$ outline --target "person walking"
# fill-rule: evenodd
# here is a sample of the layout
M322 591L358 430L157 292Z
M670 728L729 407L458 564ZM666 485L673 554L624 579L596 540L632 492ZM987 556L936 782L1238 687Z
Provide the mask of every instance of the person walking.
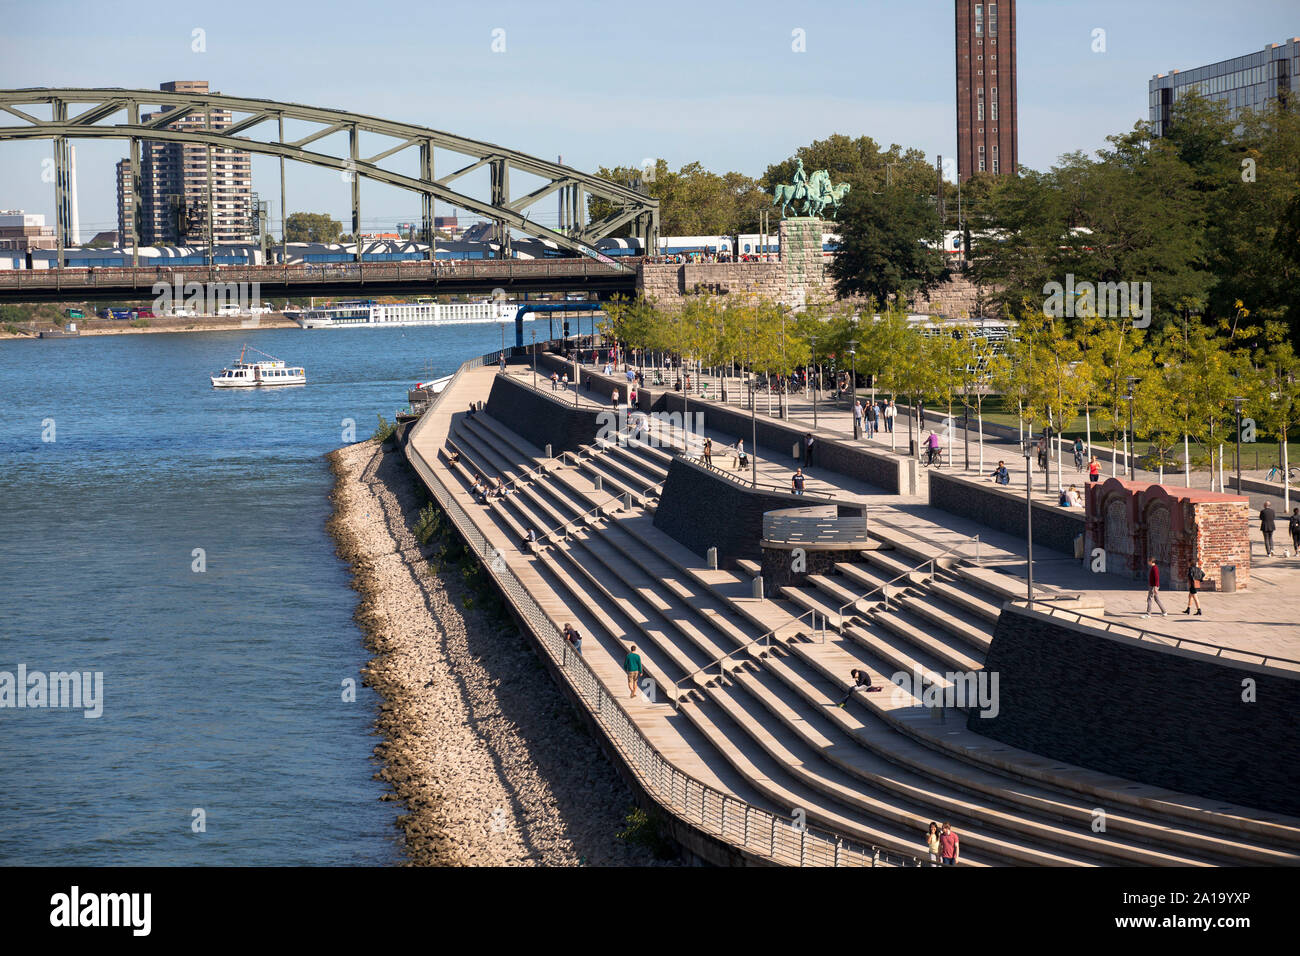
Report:
M886 407L884 415L886 428L887 432L892 434L894 430L894 422L897 415L897 408L891 399Z
M1148 570L1148 588L1146 612L1142 615L1145 619L1150 617L1152 601L1158 606L1163 616L1167 616L1167 612L1159 598L1160 574L1156 560L1152 557L1149 561Z
M1037 453L1038 467L1046 473L1048 465L1048 441L1045 433L1040 439L1038 443Z
M878 430L877 416L878 412L876 405L870 402L865 406L866 422L866 431L867 437L871 437L875 435Z
M990 480L1002 485L1010 485L1010 475L1004 461L999 460L997 468L990 474Z
M711 439L706 437L703 443L702 458L705 465L710 468L713 466L711 456L712 446Z
M735 447L734 460L733 459L734 470L739 470L748 465L743 439L739 439Z
M551 388L553 392L557 390L558 384L558 374L553 371L550 377L551 381Z
M863 408L860 400L854 402L853 412L854 422L854 439L858 438L862 433Z
M636 696L642 666L640 658L636 651L636 644L631 644L623 665L628 678L628 684L630 692L630 699Z
M1263 534L1266 552L1266 556L1272 556L1273 550L1273 535L1275 531L1275 514L1270 501L1266 501L1259 515L1260 523L1260 529Z
M1295 507L1289 519L1288 525L1293 547L1293 553L1300 557L1300 507Z
M799 467L791 478L791 486L793 494L800 497L804 494L805 478L802 467Z
M1100 465L1096 456L1092 454L1088 467L1089 480L1092 484L1098 482L1100 477Z
M1197 560L1193 559L1187 573L1189 594L1187 607L1183 612L1190 615L1191 609L1195 605L1197 615L1201 616L1202 612L1197 596L1199 584L1205 580L1205 573Z
M935 867L940 866L940 851L941 847L940 838L940 825L936 822L930 822L926 838L930 866Z
M612 393L612 402L614 410L617 411L620 404L620 394L618 389L614 389Z
M850 675L854 682L837 706L843 708L854 693L860 689L870 692L876 692L883 689L873 686L868 672L853 668Z
M958 835L951 827L951 823L945 822L942 826L939 843L941 860L944 865L956 865L958 861L960 852L960 843Z
M813 453L815 441L814 437L811 432L806 432L804 438L804 466L811 468L813 464Z

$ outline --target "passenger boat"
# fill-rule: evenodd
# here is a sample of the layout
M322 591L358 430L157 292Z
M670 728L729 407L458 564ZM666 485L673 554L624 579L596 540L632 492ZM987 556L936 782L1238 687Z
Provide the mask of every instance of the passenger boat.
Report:
M303 385L306 380L304 368L287 366L285 362L245 345L242 350L238 361L231 367L225 368L217 375L211 376L212 386L218 388L293 385ZM266 361L245 361L245 356L250 351L266 357Z

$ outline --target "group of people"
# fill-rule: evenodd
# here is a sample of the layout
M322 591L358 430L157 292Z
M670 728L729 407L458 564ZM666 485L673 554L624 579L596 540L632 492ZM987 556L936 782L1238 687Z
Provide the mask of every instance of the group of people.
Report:
M476 502L486 504L490 499L503 498L511 492L500 477L493 479L491 483L485 482L481 476L476 476L471 491L472 496Z
M875 402L868 401L865 406L859 398L854 404L853 411L855 426L855 433L869 435L880 434L881 432L892 433L894 429L894 422L897 415L897 408L892 400L883 399Z
M1266 501L1259 514L1260 528L1264 538L1266 556L1272 556L1274 550L1273 536L1276 531L1276 515L1270 501ZM1292 553L1300 557L1300 507L1295 507L1288 519L1288 529L1292 543Z

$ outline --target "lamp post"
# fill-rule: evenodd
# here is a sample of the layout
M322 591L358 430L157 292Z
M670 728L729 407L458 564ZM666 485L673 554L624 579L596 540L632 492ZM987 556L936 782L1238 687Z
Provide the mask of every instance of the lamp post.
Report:
M751 396L751 447L750 451L751 469L751 480L753 487L757 488L756 462L757 464L756 449L756 375L751 367L750 374Z
M1133 431L1133 409L1135 376L1127 376L1126 381L1128 389L1127 393L1124 397L1128 407L1128 447L1127 452L1129 476L1130 480L1135 480L1135 467L1134 463L1135 453L1135 435Z
M819 384L819 376L816 375L817 366L816 361L816 336L810 336L811 350L811 369L815 376L813 383L812 398L812 403L814 419L814 430L817 430L817 388Z
M851 386L850 413L853 424L852 433L855 440L859 439L859 423L856 413L856 340L849 340L849 352L851 359Z
M1032 609L1032 604L1034 599L1032 565L1032 475L1031 460L1034 453L1035 444L1030 436L1024 440L1023 451L1026 473L1027 538L1027 599L1029 608Z
M536 330L535 328L531 330L532 334L533 382L534 389L538 388L536 379L537 371L536 335Z
M1241 415L1244 398L1234 396L1233 400L1236 423L1236 483L1235 490L1239 495L1242 489L1241 466ZM1285 444L1285 435L1282 440Z

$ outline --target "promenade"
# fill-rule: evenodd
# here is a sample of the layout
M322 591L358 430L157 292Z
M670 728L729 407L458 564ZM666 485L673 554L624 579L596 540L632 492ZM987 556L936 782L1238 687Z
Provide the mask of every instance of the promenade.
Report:
M1243 835L1242 827L1300 851L1300 825L1288 818L1177 793L1007 747L967 729L961 713L926 705L910 694L849 695L853 667L887 679L892 672L915 673L950 688L954 670L978 674L1002 608L1026 595L1024 542L931 507L924 495L900 495L813 465L804 501L865 505L872 543L858 561L838 564L836 572L760 598L753 596L754 561L716 569L655 526L662 490L674 456L697 460L703 436L712 439L715 479L749 487L752 471L734 469L729 449L738 437L710 425L706 401L704 435L691 437L655 418L637 439L599 442L551 458L483 407L500 374L512 381L512 409L535 402L544 418L564 408L613 412L612 391L626 402L627 384L600 377L575 389L551 388L548 364L524 357L500 372L495 365L463 369L409 435L408 456L454 512L472 543L520 605L566 681L581 678L553 633L569 622L584 636L582 660L600 686L595 694L602 720L627 721L666 763L646 763L637 746L615 743L646 789L673 814L762 860L841 864L841 835L855 842L858 861L915 862L925 819L956 818L971 865L1128 863L1194 865L1228 861L1284 862L1292 857ZM1288 567L1253 576L1251 593L1205 595L1206 617L1138 619L1146 590L1121 577L1089 574L1070 555L1034 549L1035 606L1140 643L1181 647L1192 656L1258 663L1262 654L1300 659L1295 630L1275 624L1300 608ZM1101 841L1041 816L1050 804L1067 819L1083 821L1098 802L1116 807L1118 834ZM760 489L788 493L795 459L765 447L753 450ZM635 641L646 678L632 697L620 664ZM848 436L818 410L817 437L829 443ZM502 480L511 493L479 501L472 484Z

